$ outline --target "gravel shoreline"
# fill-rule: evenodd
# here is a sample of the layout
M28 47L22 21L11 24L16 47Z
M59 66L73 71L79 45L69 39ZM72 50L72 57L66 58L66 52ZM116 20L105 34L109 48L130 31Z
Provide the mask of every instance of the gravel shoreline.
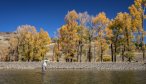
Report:
M106 62L100 63L102 62L92 63L87 62L83 63L79 63L75 62L70 63L62 62L56 63L58 62L50 62L48 63L47 64L47 69L88 69L103 70L146 70L146 64L142 63L130 63L128 62L124 63L120 62L122 63L119 62L115 63L109 62L104 63ZM42 62L0 62L0 69L21 69L19 70L28 69L41 69Z

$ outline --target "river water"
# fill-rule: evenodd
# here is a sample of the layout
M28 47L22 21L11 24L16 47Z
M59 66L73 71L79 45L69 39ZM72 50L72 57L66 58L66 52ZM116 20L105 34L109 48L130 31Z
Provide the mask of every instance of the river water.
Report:
M106 71L88 70L48 70L47 72L43 73L41 73L41 70L0 70L0 84L146 84L146 71Z

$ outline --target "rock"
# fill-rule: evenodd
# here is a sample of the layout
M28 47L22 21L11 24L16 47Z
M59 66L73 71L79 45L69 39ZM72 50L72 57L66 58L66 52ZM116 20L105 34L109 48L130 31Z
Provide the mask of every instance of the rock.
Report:
M104 70L146 70L146 65L145 67L143 63L135 63L137 62L133 63L109 63L111 62L103 63L87 63L89 62L85 63L76 63L78 62L72 63L61 62L57 63L52 62L48 63L47 68L48 69L89 69ZM41 70L41 67L42 63L40 62L0 62L0 69L36 69L40 68Z

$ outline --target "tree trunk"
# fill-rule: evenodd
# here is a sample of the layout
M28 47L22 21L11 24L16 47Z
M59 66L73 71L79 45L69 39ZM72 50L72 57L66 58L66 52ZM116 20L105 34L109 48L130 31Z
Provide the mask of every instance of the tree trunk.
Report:
M114 62L116 62L116 59L117 47L115 43L115 51L114 58Z
M55 45L54 45L52 58L52 61L54 61L54 58L56 54L55 53Z
M100 52L101 55L101 63L103 60L103 54L102 43L101 44L101 51L100 49L101 53Z
M79 44L77 48L77 63L79 61L79 57L80 49L80 41Z
M131 62L131 58L128 58L128 61Z
M88 62L91 62L91 35L89 38L89 45L88 56L87 55Z
M124 62L124 58L125 46L124 47L122 50L122 62Z
M113 53L113 44L111 42L111 55L112 63L114 61L113 56L114 56Z
M89 46L88 57L88 62L91 62L91 46Z
M57 62L59 62L59 58L57 56Z
M94 62L96 62L95 50L95 43L94 46Z
M16 57L15 61L19 61L18 51L18 47L17 46L15 51L16 55L15 53Z
M141 19L142 17L142 29L143 27L142 36L142 46L143 58L143 62L145 59L145 49L144 36L144 18L145 20L144 15L146 6L145 8L144 6L143 11Z
M82 49L83 45L81 43L80 50L80 62L82 62Z
M82 41L80 39L79 44L77 51L77 62L81 61L79 62L81 62L82 50Z
M143 58L143 62L145 59L145 47L144 40L144 36L142 34L142 46Z
M116 59L117 55L116 57L117 53L117 45L118 37L118 33L116 36L115 44L114 42L115 46L115 50L114 54L115 52L114 56L114 60L116 63Z
M144 17L145 7L144 10L142 17L142 25L143 29L142 36L142 46L143 58L143 62L145 59L145 49L144 36Z

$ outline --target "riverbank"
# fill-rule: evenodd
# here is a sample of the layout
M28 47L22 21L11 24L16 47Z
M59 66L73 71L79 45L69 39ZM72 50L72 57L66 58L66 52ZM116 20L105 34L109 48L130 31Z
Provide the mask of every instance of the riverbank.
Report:
M146 70L146 64L142 63L128 63L130 62L122 63L114 63L110 62L104 63L106 62L102 63L87 63L89 62L85 63L76 63L72 62L74 63L58 62L60 63L53 62L49 62L47 66L48 69L89 69L104 70ZM40 62L0 62L0 69L21 69L19 70L24 69L41 69L41 67L42 63Z

